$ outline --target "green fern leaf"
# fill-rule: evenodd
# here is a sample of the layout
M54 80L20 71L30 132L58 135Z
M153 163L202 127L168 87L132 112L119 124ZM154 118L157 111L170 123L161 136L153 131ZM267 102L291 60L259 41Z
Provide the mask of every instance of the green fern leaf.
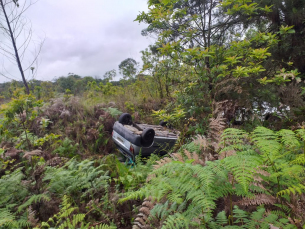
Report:
M225 158L223 161L228 169L232 172L235 180L242 186L244 195L245 194L247 194L249 190L249 186L252 181L254 180L254 177L255 173L254 172L256 168L262 164L262 158L258 155L246 155L242 153L239 153L239 154Z
M93 229L114 229L118 228L115 226L103 224L99 224L101 225L98 225L90 228Z
M0 209L0 226L1 226L13 223L15 221L15 217L14 214L12 214L9 210L5 209Z
M231 128L226 128L221 136L221 140L220 145L221 146L224 148L219 152L221 153L226 152L231 150L242 151L247 149L248 148L247 145L244 144L246 139L248 138L248 134L245 131L237 129Z
M19 206L17 212L21 212L24 208L26 208L31 205L31 204L40 202L42 199L46 201L50 201L50 197L44 194L40 194L36 195L32 195L26 202Z
M296 131L297 135L305 142L305 129L299 129L297 130Z
M299 141L296 136L294 132L290 130L284 129L283 129L279 131L278 130L277 135L280 141L284 146L288 148L292 148L299 147L300 145Z
M224 226L225 225L229 222L228 221L225 211L222 211L218 213L216 217L216 220L217 224Z

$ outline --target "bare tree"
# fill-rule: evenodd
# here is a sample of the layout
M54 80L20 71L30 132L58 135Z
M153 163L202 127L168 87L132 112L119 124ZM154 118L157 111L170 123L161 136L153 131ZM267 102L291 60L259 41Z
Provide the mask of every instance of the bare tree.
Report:
M24 0L20 6L17 0L0 0L0 28L4 39L0 45L0 53L4 55L8 61L14 64L17 64L24 85L26 89L26 93L29 94L29 87L27 81L25 77L25 71L31 69L33 74L34 68L32 65L37 62L37 59L42 47L43 42L41 42L35 52L32 60L28 62L28 66L24 67L22 64L28 51L30 45L32 40L32 32L31 23L23 16L26 10L35 3L30 0ZM1 73L5 78L10 78L3 73Z

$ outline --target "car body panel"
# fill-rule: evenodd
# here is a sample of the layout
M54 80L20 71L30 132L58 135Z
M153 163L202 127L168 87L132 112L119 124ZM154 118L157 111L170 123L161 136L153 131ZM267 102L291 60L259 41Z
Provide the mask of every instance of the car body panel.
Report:
M127 127L117 122L114 124L112 138L115 144L124 156L130 158L134 160L137 155L141 154L141 156L149 156L152 154L158 154L163 155L167 153L175 144L178 138L178 134L174 134L170 129L170 131L163 127L151 125L146 125L150 128L156 129L156 133L161 133L160 128L163 128L163 133L171 132L169 134L161 136L155 135L154 140L151 146L147 147L141 146L141 137L139 134L140 132L136 133L136 131L132 132L130 127ZM140 126L145 128L145 124L140 124ZM176 133L180 133L177 130ZM163 134L158 134L161 135Z

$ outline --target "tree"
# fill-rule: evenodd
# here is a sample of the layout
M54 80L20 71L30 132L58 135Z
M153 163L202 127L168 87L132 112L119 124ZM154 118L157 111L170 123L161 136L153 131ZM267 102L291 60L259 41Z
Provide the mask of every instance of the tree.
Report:
M119 64L119 68L120 74L122 74L124 78L130 78L130 79L134 78L137 72L138 64L135 60L131 58L128 58L124 60Z
M229 0L225 0L221 3L226 8L228 13L234 17L238 22L246 28L250 27L254 27L261 32L269 32L276 33L278 38L281 40L276 47L271 50L272 56L276 59L275 64L279 64L279 62L286 68L297 68L301 73L305 74L305 60L304 56L305 42L305 1L301 0L257 0L249 1ZM284 28L288 29L285 31L281 30ZM287 62L293 63L289 66Z
M28 66L24 67L22 63L25 58L26 53L29 46L31 42L32 35L32 31L29 23L23 16L24 12L31 6L35 3L30 2L32 0L26 1L19 6L18 0L0 0L1 10L1 17L0 22L1 28L5 37L8 42L3 41L0 47L0 51L11 63L15 62L17 64L27 95L30 92L28 84L25 77L25 71L31 69L33 73L35 69L32 65L36 62L38 55L40 52L43 42L39 46L37 51L32 61L30 61ZM4 73L0 74L6 77Z
M268 30L273 21L267 17L272 11L270 5L258 4L256 0L225 0L221 1L211 0L166 0L162 1L148 0L149 10L138 15L136 21L147 23L149 27L144 31L144 35L153 33L158 36L157 43L160 54L182 66L188 65L190 70L189 79L185 78L184 83L184 89L175 94L179 103L192 115L196 112L198 116L204 113L213 111L213 102L229 101L227 105L222 106L229 108L222 113L231 121L241 109L252 112L255 108L263 112L267 108L262 105L267 104L271 107L280 107L280 102L291 107L291 103L284 102L283 98L289 93L278 93L278 85L286 85L290 80L294 84L301 81L294 66L289 67L289 57L293 55L286 55L281 61L275 51L288 49L293 46L289 41L294 31L290 24L281 25L275 30ZM182 78L184 68L180 68L176 75ZM295 94L294 98L301 97L299 90L294 90ZM161 69L157 69L157 73L165 74ZM279 4L281 0L269 1ZM299 60L304 60L299 54ZM295 1L295 8L299 1ZM148 65L148 69L152 67ZM304 42L304 39L299 42Z
M103 79L108 82L114 79L116 75L116 70L114 69L109 71L108 71L103 75Z
M161 100L164 96L164 88L167 97L170 97L170 86L174 84L176 78L174 72L178 70L181 71L182 69L179 63L164 55L162 55L158 49L158 46L154 45L154 46L150 45L146 50L141 51L143 65L142 72L149 75L153 78Z

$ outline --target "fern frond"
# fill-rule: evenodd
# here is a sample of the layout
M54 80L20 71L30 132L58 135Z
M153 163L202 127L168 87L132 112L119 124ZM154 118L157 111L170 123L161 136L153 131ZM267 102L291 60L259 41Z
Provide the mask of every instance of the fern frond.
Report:
M284 129L283 129L279 131L278 130L277 135L280 141L285 147L290 148L299 147L300 145L299 141L296 136L294 132L290 130Z
M117 229L117 227L112 225L102 224L98 225L97 225L93 227L90 228L92 229Z
M194 145L199 147L199 151L201 149L205 150L208 146L208 141L205 136L201 135L197 135L193 138L191 139L194 141L192 141ZM195 152L195 150L186 149L192 152Z
M156 200L160 200L166 197L169 206L177 205L177 210L173 212L170 207L168 207L164 204L158 205L158 208L163 209L161 216L167 216L165 220L167 228L185 227L186 223L196 224L197 223L193 220L202 218L202 214L211 215L216 206L215 201L225 193L232 192L232 188L222 184L224 184L224 180L227 179L227 174L222 172L216 173L215 171L221 167L221 164L213 166L217 162L207 164L206 166L194 165L190 162L172 161L153 171L154 177L152 177L148 184L137 191L130 192L125 194L126 195L120 202L141 197L151 197ZM182 221L176 223L174 219Z
M297 155L295 159L296 160L291 161L291 164L301 165L305 165L305 154L299 154L301 155Z
M59 168L51 167L47 166L43 181L49 181L48 188L49 192L57 193L60 195L68 195L72 196L78 194L80 189L81 190L85 188L86 192L82 193L82 199L88 195L107 188L108 186L108 181L110 177L106 174L109 174L103 170L102 166L94 167L94 161L86 160L79 162L74 159L72 159L66 163L64 167Z
M240 209L236 206L234 206L233 213L235 219L234 223L239 224L241 223L242 225L246 223L247 221L248 223L248 219L249 213Z
M248 193L250 183L254 180L255 175L254 170L259 166L262 164L262 158L258 155L245 155L241 153L240 154L228 157L224 159L223 160L223 161L228 169L232 172L235 180L241 185L243 189L243 193L246 194Z
M26 202L19 206L17 212L21 212L24 208L26 208L32 204L35 203L41 202L42 199L46 201L50 201L50 197L45 194L40 194L36 195L32 195Z
M6 225L8 224L12 224L15 220L15 215L9 211L10 210L3 208L5 209L0 209L0 226Z
M225 225L229 222L228 221L225 211L221 211L221 212L217 214L216 219L217 224L224 226Z
M77 207L72 207L72 204L70 202L70 197L66 195L63 196L62 206L61 210L58 215L58 218L62 219L67 218L76 210L77 210Z
M162 229L176 229L180 228L185 229L189 228L189 227L191 223L189 219L190 218L185 217L184 215L180 213L177 213L173 215L169 215L165 221L162 227Z
M246 139L248 139L248 135L245 131L237 129L231 128L227 128L223 133L221 136L221 138L220 145L224 148L219 152L222 153L228 151L234 150L238 151L242 151L248 148L245 144L244 145Z
M189 161L192 161L193 164L196 164L205 165L205 162L201 159L200 159L198 154L197 152L193 152L193 153L185 149L184 152L184 153Z
M305 141L305 129L301 128L303 129L300 129L296 130L296 134L304 141Z
M277 202L276 198L270 195L264 194L260 194L256 195L252 198L243 198L239 203L242 205L248 206L251 205L258 205L256 206L263 205L273 204Z
M282 147L280 143L278 142L278 138L277 134L273 131L264 127L257 127L252 133L252 140L254 143L262 153L267 154L267 156L278 155L278 153Z
M21 215L18 219L10 210L3 208L1 209L0 210L0 228L22 228L29 227L30 225L26 216L26 214Z
M221 134L225 128L226 127L225 118L222 118L221 115L218 115L217 118L213 118L209 119L210 123L209 124L209 135L208 137L214 141L216 141L218 144Z
M157 165L154 165L153 168L156 169L157 169L168 163L172 161L173 160L167 157L164 158L158 161L156 161Z
M277 196L287 195L294 194L294 195L298 193L299 194L305 193L305 185L301 184L295 184L297 185L293 185L284 190L280 190L282 191L277 192Z
M80 222L82 224L81 228L87 228L88 228L89 224L89 223L84 227L83 223L84 217L85 219L85 214L75 214L77 215L73 215L73 217L71 221L68 217L66 220L66 221L61 224L58 228L59 229L72 228L76 228Z

